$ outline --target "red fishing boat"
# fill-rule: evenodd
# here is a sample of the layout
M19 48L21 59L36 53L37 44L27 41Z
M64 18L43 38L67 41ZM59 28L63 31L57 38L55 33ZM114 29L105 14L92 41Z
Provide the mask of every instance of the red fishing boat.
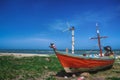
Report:
M72 31L72 53L68 53L68 50L65 51L67 52L62 52L58 51L53 43L51 43L50 47L53 48L54 51L56 55L64 69L67 73L71 73L83 71L96 71L101 70L103 69L112 67L113 64L115 60L114 54L110 46L108 46L104 47L104 48L106 52L107 53L103 54L102 51L100 40L102 38L106 38L106 36L101 37L99 33L99 30L97 25L96 23L97 29L97 37L93 38L90 39L97 39L98 41L98 45L100 50L98 54L99 55L91 54L84 54L80 55L74 54L74 27L72 27L68 30Z

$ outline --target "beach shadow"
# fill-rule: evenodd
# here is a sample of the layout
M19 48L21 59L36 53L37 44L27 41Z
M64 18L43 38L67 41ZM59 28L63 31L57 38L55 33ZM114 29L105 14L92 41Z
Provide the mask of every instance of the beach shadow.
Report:
M71 73L67 73L63 70L62 70L55 75L58 77L63 77L67 76L68 77L72 77L73 75L78 76L80 76L81 72Z
M62 70L55 75L58 77L62 77L66 76L70 77L71 75L67 73L63 70Z
M91 74L95 74L99 72L108 70L112 69L112 66L110 66L104 69L102 69L95 71L84 71L73 73L67 73L63 70L62 70L55 75L58 77L63 77L67 76L68 77L72 77L74 73L75 76L80 76L82 72L83 73L86 72Z
M113 65L109 66L103 69L101 69L94 71L89 71L90 74L96 74L96 73L109 70L113 68Z

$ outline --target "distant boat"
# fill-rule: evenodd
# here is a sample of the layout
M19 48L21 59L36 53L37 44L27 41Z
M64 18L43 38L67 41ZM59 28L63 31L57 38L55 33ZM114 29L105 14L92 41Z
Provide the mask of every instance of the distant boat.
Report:
M68 30L72 31L72 53L68 53L68 50L65 51L67 52L61 52L57 50L54 44L55 43L51 43L50 45L51 49L52 47L56 55L64 69L67 73L72 73L86 71L96 71L101 70L103 69L112 67L113 64L115 60L114 53L112 51L111 47L109 46L104 47L104 48L106 52L103 56L100 40L102 38L106 38L106 36L101 37L99 33L98 25L96 23L97 29L97 37L93 38L90 39L98 39L98 44L100 51L97 56L97 54L84 54L84 53L81 55L74 54L74 29L75 31L74 27L72 27Z

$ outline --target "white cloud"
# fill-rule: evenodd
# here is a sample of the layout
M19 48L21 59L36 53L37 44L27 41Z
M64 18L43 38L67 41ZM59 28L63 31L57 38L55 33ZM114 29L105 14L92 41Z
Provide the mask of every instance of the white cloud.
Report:
M43 48L41 47L46 48L44 47L48 48L49 44L53 41L51 39L45 38L36 38L32 37L34 38L15 38L7 39L3 41L0 42L1 46L3 45L4 46L8 46L10 48Z
M22 38L18 39L13 39L9 40L9 42L20 43L26 43L39 42L50 42L52 40L45 38Z
M73 25L69 22L61 19L56 19L58 20L53 21L53 23L50 23L49 26L50 26L49 29L52 30L56 30L63 31L72 26Z
M43 38L12 38L10 39L10 38L3 41L2 42L1 44L16 45L22 45L22 43L24 47L25 44L29 46L31 44L44 44L52 42L52 40L51 39Z
M54 30L61 30L59 31L63 30L63 29L65 25L65 23L63 21L57 20L56 21L51 24L50 23L50 28Z

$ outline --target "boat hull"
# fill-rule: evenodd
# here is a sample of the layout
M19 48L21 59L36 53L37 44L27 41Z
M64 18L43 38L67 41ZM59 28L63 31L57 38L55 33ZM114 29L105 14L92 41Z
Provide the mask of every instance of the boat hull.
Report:
M114 62L114 58L107 57L107 58L102 57L98 58L87 57L81 56L76 56L65 54L59 53L61 52L56 52L56 56L57 56L60 62L64 69L67 73L71 73L83 71L95 71L107 68L112 66Z

